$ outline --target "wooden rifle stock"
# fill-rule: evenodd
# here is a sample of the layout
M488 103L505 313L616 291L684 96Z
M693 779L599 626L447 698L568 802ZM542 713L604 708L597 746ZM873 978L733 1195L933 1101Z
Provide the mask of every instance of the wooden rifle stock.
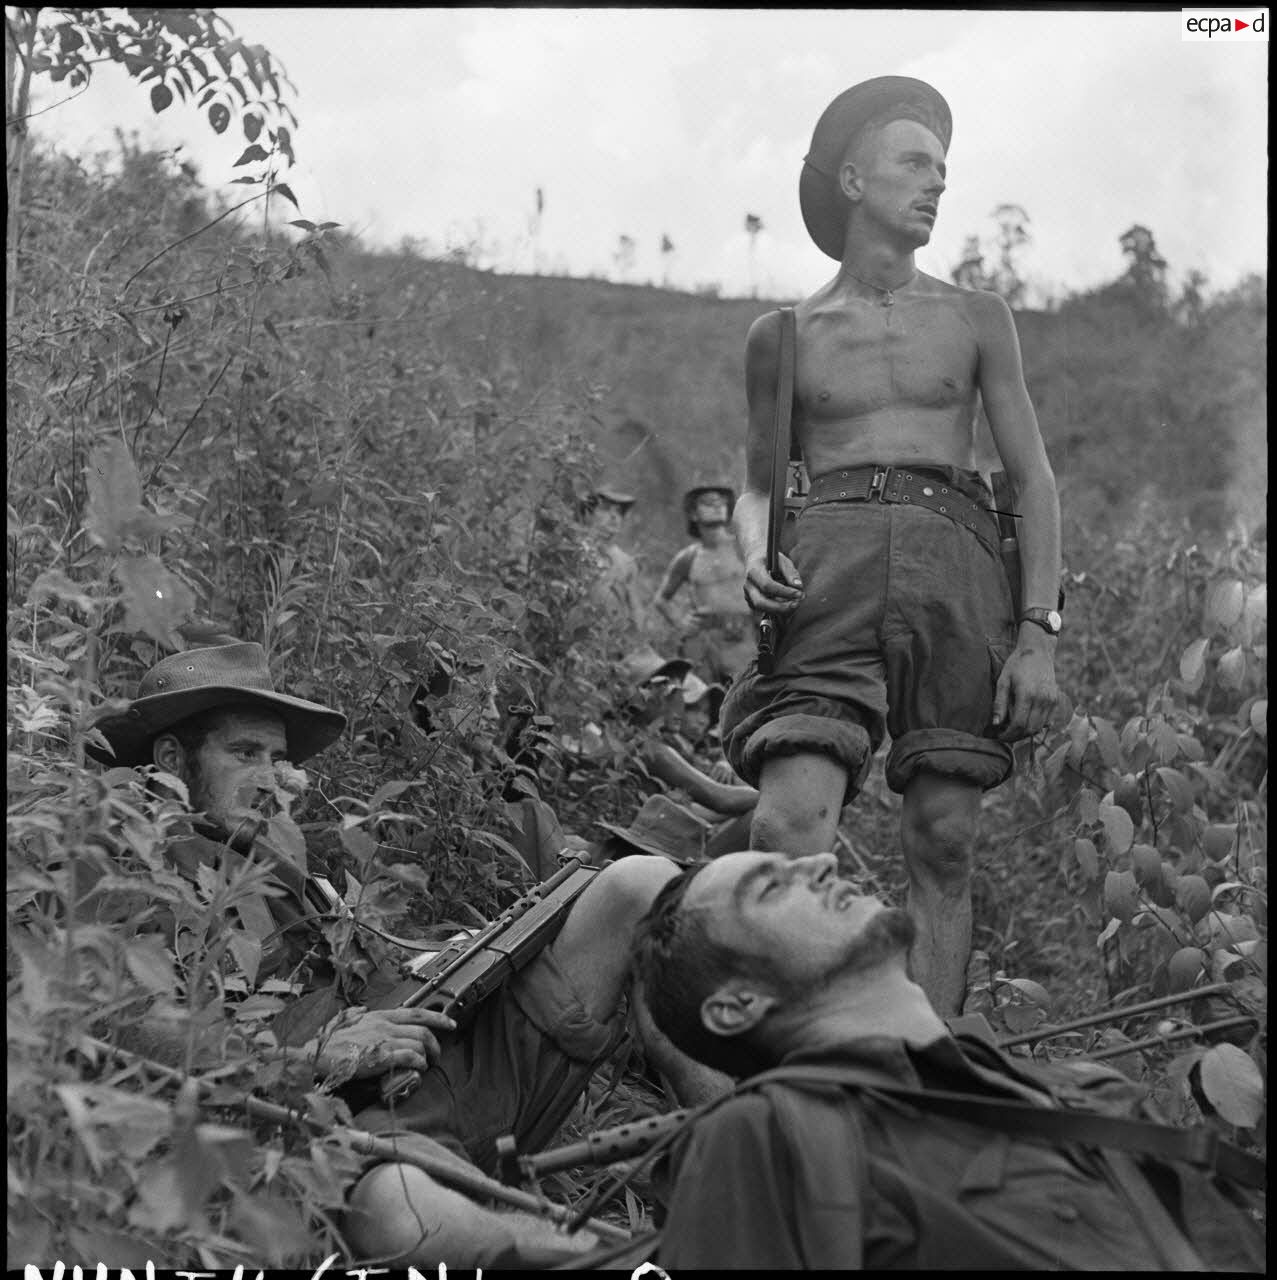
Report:
M1018 514L1015 510L1015 491L1005 471L992 472L990 485L994 501L993 508L999 531L1000 552L1011 593L1014 617L1018 620L1022 611L1022 567L1016 521Z
M991 473L990 486L993 496L993 511L998 525L1001 556L1010 589L1014 616L1018 621L1023 611L1023 595L1022 564L1017 522L1022 516L1015 510L1018 495L1008 475L1003 470ZM1065 592L1061 583L1055 607L1062 611L1065 603Z
M410 963L412 977L372 1004L372 1008L419 1007L440 1012L461 1025L472 1015L482 1001L531 960L555 937L576 897L587 887L600 868L585 865L579 857L573 857L553 876L522 897L475 936L452 943L437 955ZM404 1069L384 1075L380 1086L382 1099L387 1102L408 1096L421 1084L421 1073L414 1069Z
M780 539L785 517L785 498L791 446L790 432L795 372L795 318L793 308L780 308L781 326L774 424L774 432L765 551L765 568L770 577L779 580ZM774 668L779 629L778 619L769 614L763 614L758 623L758 641L757 664L760 674L770 674Z

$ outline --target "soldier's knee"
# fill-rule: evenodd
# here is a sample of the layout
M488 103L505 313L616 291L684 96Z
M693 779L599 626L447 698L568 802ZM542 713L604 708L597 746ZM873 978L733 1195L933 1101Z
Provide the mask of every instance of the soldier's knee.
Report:
M751 848L764 851L786 852L792 856L826 851L829 846L829 834L837 819L837 813L822 807L806 808L791 804L781 798L759 803L751 823L750 836Z
M397 1163L383 1163L375 1166L360 1179L350 1194L343 1224L347 1237L357 1253L367 1256L388 1255L397 1258L418 1257L423 1248L446 1246L444 1227L449 1207L447 1192L417 1166Z
M907 863L912 871L951 881L964 881L970 878L977 831L978 814L968 806L934 802L909 806L902 815L902 843Z
M751 822L750 837L751 848L769 851L783 851L793 843L794 826L791 816L775 805L764 806L760 803Z

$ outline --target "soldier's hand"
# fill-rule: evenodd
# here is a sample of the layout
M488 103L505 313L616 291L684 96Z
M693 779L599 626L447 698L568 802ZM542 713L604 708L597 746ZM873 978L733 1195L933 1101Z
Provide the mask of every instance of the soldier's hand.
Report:
M752 609L765 613L790 614L797 608L803 596L803 583L792 561L782 553L778 558L779 580L768 573L765 564L765 558L761 556L751 558L746 564L745 598Z
M744 785L742 780L736 773L724 755L720 757L711 764L706 771L713 780L724 785Z
M415 1008L372 1010L354 1005L331 1022L310 1048L317 1049L315 1060L320 1075L338 1072L356 1079L378 1076L393 1068L414 1068L425 1071L441 1056L441 1048L435 1033L455 1031L455 1021L438 1011Z
M1001 740L1008 742L1031 736L1046 727L1057 704L1058 690L1055 677L1053 652L1042 645L1019 643L1005 664L996 685L993 713L993 724Z

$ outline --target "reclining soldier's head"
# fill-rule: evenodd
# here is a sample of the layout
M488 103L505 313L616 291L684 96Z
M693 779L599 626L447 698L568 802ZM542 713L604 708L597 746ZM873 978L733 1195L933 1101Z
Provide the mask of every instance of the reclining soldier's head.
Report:
M636 974L655 1025L686 1055L734 1076L745 1076L775 1064L787 1053L815 1009L836 1001L838 990L873 981L876 970L905 965L915 926L906 912L886 906L840 876L832 853L791 858L779 853L746 852L726 855L673 879L661 890L641 925L636 948Z

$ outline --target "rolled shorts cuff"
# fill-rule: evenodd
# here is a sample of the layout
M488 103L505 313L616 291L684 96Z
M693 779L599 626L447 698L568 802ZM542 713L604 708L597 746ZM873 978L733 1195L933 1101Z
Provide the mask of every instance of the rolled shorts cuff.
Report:
M995 740L952 729L933 728L907 732L892 743L886 764L886 780L891 790L900 794L916 774L924 772L975 783L987 791L1006 780L1013 770L1013 758L1009 746Z
M764 760L770 757L812 752L827 755L846 767L851 781L859 778L873 751L869 733L860 724L827 716L794 713L780 716L767 722L752 733L740 753L740 765L731 760L739 775L757 787Z

